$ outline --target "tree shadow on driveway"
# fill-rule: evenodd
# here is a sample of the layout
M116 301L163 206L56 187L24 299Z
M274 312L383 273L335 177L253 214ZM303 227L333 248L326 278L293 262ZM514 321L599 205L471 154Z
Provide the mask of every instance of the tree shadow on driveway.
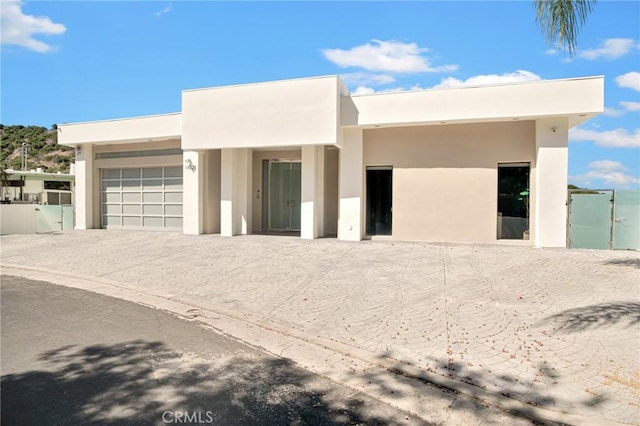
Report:
M611 265L627 266L634 267L640 269L640 258L625 258L623 259L613 259L605 261L604 264Z
M621 326L625 328L631 327L640 324L640 302L631 302L622 301L618 302L610 302L569 309L548 317L542 320L541 324L553 324L557 332L569 333L579 331L583 331L616 326Z
M133 424L198 423L251 425L304 424L426 424L419 419L412 416L395 419L382 413L355 392L347 398L317 384L311 374L297 367L290 361L281 358L234 355L214 364L198 362L185 365L182 354L171 350L163 343L138 340L114 345L97 345L80 348L67 346L42 354L40 359L47 365L47 371L32 371L2 376L1 383L2 424L42 424L45 418L47 424ZM187 422L176 422L176 416L190 415Z

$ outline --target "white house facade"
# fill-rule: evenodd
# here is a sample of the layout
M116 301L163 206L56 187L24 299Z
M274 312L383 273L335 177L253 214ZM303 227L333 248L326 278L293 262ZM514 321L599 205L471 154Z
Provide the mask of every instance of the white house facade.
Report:
M504 241L547 247L566 246L568 130L603 111L604 77L592 77L484 86L351 95L337 76L328 76L182 91L182 113L58 125L58 143L76 148L76 228L173 230L191 234L216 233L227 236L255 233L291 233L307 239L329 236L352 241L373 238L397 240L496 243Z

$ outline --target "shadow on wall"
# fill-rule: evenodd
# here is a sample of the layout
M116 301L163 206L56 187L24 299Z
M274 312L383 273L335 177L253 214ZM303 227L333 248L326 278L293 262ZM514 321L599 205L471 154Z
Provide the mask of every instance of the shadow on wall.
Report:
M640 324L640 302L611 302L570 309L548 317L543 320L540 324L550 324L555 327L556 332L561 332L568 333L615 326L631 327Z
M199 364L182 367L181 354L170 350L162 342L147 342L138 340L115 345L93 346L82 348L64 347L42 354L40 358L47 363L49 371L35 371L3 376L1 380L2 424L39 424L46 418L48 424L149 424L178 423L175 419L177 411L200 417L185 423L240 424L395 424L394 419L376 417L366 412L363 401L356 396L349 398L345 405L335 404L326 392L308 387L312 375L296 367L288 360L274 358L265 360L241 356L232 357L217 365Z

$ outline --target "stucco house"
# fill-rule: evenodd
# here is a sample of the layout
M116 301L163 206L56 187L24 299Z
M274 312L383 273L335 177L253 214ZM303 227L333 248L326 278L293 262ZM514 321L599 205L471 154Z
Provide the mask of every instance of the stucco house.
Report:
M308 239L334 235L341 240L379 239L489 243L512 242L547 247L565 247L566 241L568 130L603 111L604 77L590 77L482 86L352 95L336 75L182 91L182 113L58 125L58 143L76 148L76 228L173 230L191 234L216 233L227 236L255 233L292 233Z

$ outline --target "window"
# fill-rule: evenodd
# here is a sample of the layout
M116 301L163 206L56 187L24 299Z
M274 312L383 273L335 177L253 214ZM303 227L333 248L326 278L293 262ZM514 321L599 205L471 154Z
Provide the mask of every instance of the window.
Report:
M497 239L518 239L525 240L529 239L529 213L530 187L529 183L530 171L530 167L529 163L507 163L498 165L498 189L497 212Z
M69 181L49 181L45 180L44 183L44 189L47 190L63 190L70 191L71 189L71 182Z

